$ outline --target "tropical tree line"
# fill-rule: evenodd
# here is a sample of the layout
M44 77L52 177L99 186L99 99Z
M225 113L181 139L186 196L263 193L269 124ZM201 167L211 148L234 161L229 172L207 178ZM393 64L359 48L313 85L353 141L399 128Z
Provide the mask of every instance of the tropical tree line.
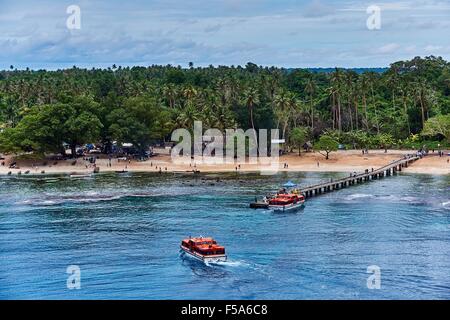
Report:
M288 69L258 66L252 63L243 66L196 67L191 63L187 70L177 66L122 67L114 65L106 69L82 69L75 67L57 71L35 70L17 70L13 67L0 73L0 152L34 152L38 153L64 152L64 144L74 151L77 146L87 143L101 143L107 147L114 141L120 143L131 142L141 150L158 141L167 141L175 128L192 129L194 121L201 120L204 128L280 129L281 137L289 142L287 147L298 148L308 141L320 141L320 136L326 136L337 142L360 148L399 145L413 141L419 145L425 139L447 143L450 139L448 128L450 109L450 63L439 57L432 56L397 62L379 72L370 71L364 72L337 68L331 72L315 72L305 69Z

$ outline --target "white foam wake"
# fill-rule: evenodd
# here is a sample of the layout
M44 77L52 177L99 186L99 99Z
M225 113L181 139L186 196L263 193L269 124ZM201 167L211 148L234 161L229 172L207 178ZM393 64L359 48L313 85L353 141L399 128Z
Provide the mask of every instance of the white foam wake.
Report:
M228 260L227 261L208 263L205 264L212 266L213 265L227 266L232 267L242 267L249 266L249 264L244 261L238 261Z
M373 195L367 194L357 193L359 194L353 194L349 195L344 198L346 200L354 200L364 198L369 198L373 197Z

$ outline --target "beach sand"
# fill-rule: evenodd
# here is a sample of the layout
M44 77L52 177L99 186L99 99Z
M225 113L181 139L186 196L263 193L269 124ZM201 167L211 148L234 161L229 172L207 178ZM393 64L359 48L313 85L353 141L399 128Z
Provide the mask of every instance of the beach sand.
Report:
M312 152L299 155L295 153L281 156L277 166L279 171L304 172L362 172L367 169L381 167L401 158L405 155L414 153L414 151L396 150L390 150L386 153L382 150L370 150L368 154L364 154L359 150L348 150L330 153L330 159L326 160L321 154ZM111 167L108 159L98 159L96 165L100 168L100 172L111 172L125 170L132 172L186 172L197 170L201 172L235 172L237 167L239 172L252 172L269 169L267 165L262 165L247 163L210 164L185 158L183 163L174 163L168 154L160 154L146 161L127 161L115 159L111 159ZM53 165L53 161L48 161L49 165L43 166L43 160L25 160L17 162L20 169L9 169L8 165L13 159L8 156L5 161L5 166L0 166L0 174L4 175L11 171L14 176L20 171L24 174L28 169L30 174L39 174L44 170L46 174L84 174L93 172L93 167L85 168L90 164L79 157L76 165L71 165L73 160L58 161L58 165ZM435 153L426 156L404 169L404 172L411 173L443 175L450 174L450 165L447 161L450 157L446 156L440 157Z

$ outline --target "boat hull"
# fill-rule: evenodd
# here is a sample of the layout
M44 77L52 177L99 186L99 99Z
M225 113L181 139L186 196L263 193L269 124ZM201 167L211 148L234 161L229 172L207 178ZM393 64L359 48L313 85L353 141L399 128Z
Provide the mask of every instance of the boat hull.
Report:
M250 203L250 208L255 209L267 209L269 208L269 204L264 202L252 202L254 203Z
M190 251L189 249L185 248L181 245L180 248L188 257L201 261L205 263L212 263L223 262L227 261L227 256L225 255L218 255L204 256L199 254L195 252Z
M304 201L293 204L285 205L269 205L269 209L275 212L289 212L298 210L304 207Z

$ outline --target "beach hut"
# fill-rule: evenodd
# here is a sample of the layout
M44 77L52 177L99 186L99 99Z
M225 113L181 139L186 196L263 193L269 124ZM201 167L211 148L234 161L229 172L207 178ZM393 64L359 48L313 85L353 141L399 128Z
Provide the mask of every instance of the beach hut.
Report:
M312 143L309 141L307 142L305 142L302 147L303 147L303 149L307 152L311 151L313 147Z

